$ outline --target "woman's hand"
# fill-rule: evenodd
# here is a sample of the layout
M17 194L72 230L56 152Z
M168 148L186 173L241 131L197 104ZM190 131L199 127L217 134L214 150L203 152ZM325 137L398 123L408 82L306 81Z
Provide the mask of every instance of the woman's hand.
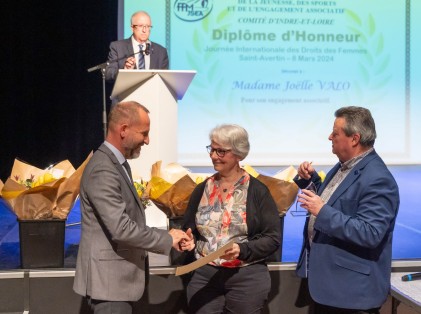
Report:
M237 259L240 253L240 248L238 244L236 243L235 242L231 248L226 250L224 255L220 256L221 259L228 260L233 260Z
M189 239L188 240L182 239L184 240L180 241L179 246L182 251L190 251L194 249L195 247L194 238L190 227L186 232L186 234Z

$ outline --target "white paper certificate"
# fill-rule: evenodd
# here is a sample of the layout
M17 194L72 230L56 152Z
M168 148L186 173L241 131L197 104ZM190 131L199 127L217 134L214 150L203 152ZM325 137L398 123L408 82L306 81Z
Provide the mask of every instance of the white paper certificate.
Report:
M190 264L178 267L176 269L175 275L178 276L185 274L194 270L204 265L205 265L214 260L225 254L225 251L233 246L234 242L234 240L232 240L220 248L216 251L191 263Z

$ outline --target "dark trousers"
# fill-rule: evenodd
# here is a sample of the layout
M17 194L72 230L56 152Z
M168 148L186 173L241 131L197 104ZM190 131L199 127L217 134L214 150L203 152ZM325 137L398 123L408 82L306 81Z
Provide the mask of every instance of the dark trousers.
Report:
M187 287L187 296L189 309L189 313L200 313L204 314L217 313L239 313L244 314L261 313L267 300L271 285L271 280L267 266L264 264L254 264L240 268L234 268L214 267L210 265L206 265L198 269L194 272L190 281Z
M133 310L133 302L113 301L106 301L91 299L88 296L87 300L90 307L94 314L132 314Z
M314 314L379 314L379 308L367 309L368 310L348 309L343 309L329 306L316 303L314 303Z

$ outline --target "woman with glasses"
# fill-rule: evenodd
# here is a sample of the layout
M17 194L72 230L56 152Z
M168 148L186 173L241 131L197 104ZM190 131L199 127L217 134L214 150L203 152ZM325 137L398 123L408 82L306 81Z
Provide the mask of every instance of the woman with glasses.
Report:
M216 173L205 181L198 185L192 194L184 218L184 229L192 228L195 239L194 256L198 259L215 251L233 239L235 243L221 257L194 271L187 287L187 296L190 313L261 313L271 287L271 281L265 259L277 250L281 240L278 210L268 188L241 168L239 163L248 155L250 146L247 131L240 126L226 124L214 128L210 133L210 144L207 148Z

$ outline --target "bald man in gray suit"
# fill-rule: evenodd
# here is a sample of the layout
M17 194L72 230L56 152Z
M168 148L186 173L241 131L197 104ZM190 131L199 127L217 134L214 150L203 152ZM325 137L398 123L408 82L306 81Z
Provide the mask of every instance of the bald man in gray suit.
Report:
M173 229L169 231L151 228L146 225L145 210L138 196L132 181L130 168L126 159L138 158L143 145L149 143L150 120L147 109L138 103L132 101L115 104L109 115L108 128L106 140L93 155L86 167L82 176L80 193L82 217L82 230L73 289L76 293L85 296L96 314L115 313L132 313L133 302L141 299L145 286L145 272L148 272L147 251L168 255L172 247L180 251L179 241L188 242L193 240L190 229L186 232Z

